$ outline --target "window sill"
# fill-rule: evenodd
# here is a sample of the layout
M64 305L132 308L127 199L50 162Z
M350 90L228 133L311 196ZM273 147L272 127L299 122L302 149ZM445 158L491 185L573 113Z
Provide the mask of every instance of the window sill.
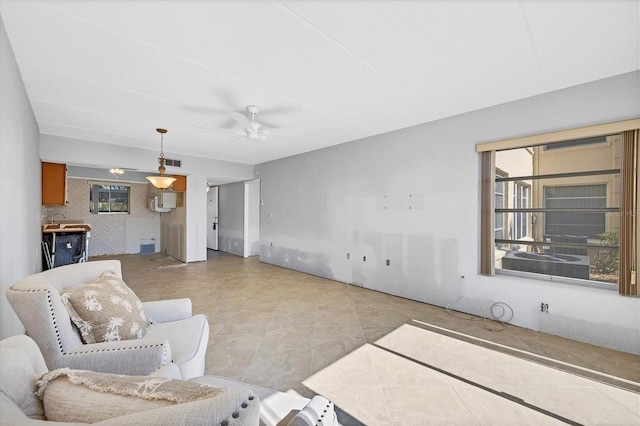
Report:
M510 270L500 269L496 269L496 275L515 277L528 279L538 281L544 281L554 283L566 284L605 290L610 291L618 291L618 283L610 283L566 277L540 274L528 272Z
M127 215L131 213L127 212L90 212L90 214L99 215Z

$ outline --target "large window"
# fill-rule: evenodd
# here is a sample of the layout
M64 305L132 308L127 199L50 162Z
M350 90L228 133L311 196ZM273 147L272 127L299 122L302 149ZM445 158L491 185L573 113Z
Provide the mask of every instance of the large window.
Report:
M95 214L104 213L129 213L130 187L125 185L95 184L90 184L90 212Z
M543 277L560 277L617 284L621 294L637 295L635 279L638 261L637 243L638 239L637 199L638 187L638 119L624 122L478 145L477 150L482 153L482 184L481 273L491 275L497 270L509 270L516 273L538 274Z

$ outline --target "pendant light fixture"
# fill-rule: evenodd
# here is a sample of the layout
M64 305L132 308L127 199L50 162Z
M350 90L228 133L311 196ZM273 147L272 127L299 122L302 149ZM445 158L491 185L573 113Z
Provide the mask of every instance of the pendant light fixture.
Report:
M159 176L147 176L146 179L148 179L154 187L161 189L165 189L169 187L169 186L178 179L168 176L164 176L166 159L165 161L163 150L163 135L168 131L165 129L159 128L155 130L161 135L161 151L160 156L158 159L160 165L158 169L159 173Z

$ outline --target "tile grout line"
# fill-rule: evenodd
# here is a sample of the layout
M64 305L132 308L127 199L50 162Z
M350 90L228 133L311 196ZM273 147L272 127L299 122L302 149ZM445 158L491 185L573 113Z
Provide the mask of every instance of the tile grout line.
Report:
M369 350L366 350L366 355L370 362L374 373L376 378L376 387L379 388L381 394L385 404L385 408L389 418L393 426L403 426L401 425L396 425L393 414L386 396L377 370L373 359ZM363 346L366 347L367 343Z
M372 345L377 348L383 350L437 372L490 393L497 396L516 403L550 417L568 424L576 426L581 426L582 424L550 411L527 402L520 398L505 392L498 391L492 388L473 381L422 361L416 359L409 356L377 344L378 343L373 343Z
M476 416L474 412L468 405L464 398L459 393L455 386L449 385L450 389L454 393L461 403L468 411L478 425L482 425L482 423Z
M245 370L242 381L245 382L248 374L252 369L254 363L264 344L266 337L266 335L273 324L274 319L276 315L272 315L271 319L268 326L266 327L264 335L262 337L260 344L257 349L253 356L248 368ZM246 305L246 300L245 303Z

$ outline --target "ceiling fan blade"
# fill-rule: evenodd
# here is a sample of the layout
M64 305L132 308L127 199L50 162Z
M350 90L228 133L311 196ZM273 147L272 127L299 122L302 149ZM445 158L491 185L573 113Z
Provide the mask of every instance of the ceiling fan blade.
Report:
M244 129L247 128L251 128L251 123L245 115L235 112L231 111L233 112L230 112L231 117Z
M268 129L267 131L269 135L295 135L300 134L305 132L305 129L301 127L296 127L292 128L278 128Z
M240 136L236 137L228 141L228 143L232 143L236 141L245 137L246 136Z
M193 128L203 129L211 131L224 132L229 133L235 131L232 129L222 129L207 127L192 125Z

